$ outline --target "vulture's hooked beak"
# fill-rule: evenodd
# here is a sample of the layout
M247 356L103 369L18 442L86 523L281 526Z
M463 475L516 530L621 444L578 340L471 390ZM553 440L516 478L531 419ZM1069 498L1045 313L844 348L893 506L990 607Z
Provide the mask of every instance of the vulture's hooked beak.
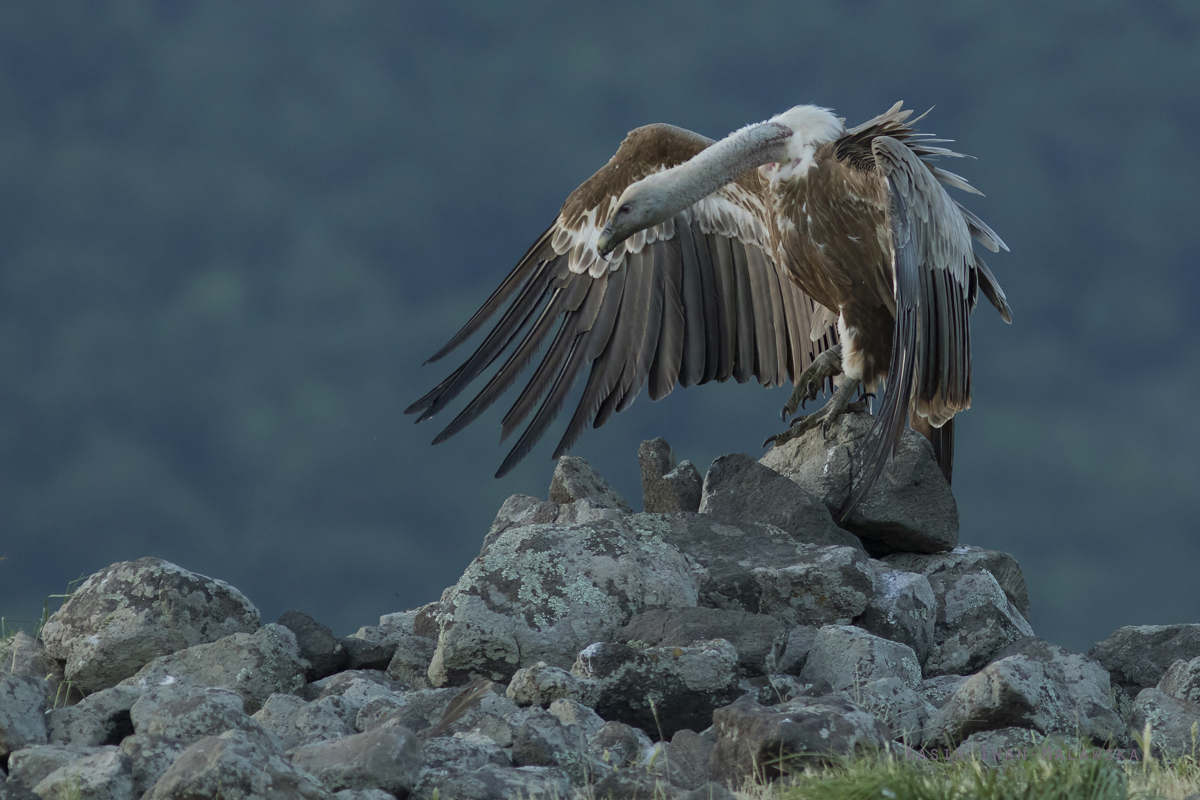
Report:
M608 257L615 248L617 244L613 242L613 232L611 222L602 229L601 233L596 242L596 248L599 255L607 260Z

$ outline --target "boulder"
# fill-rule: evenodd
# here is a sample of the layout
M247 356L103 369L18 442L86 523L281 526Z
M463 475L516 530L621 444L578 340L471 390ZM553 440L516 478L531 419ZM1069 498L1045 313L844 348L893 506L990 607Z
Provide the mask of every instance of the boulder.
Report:
M438 644L428 674L433 686L459 685L480 676L507 682L517 669L543 661L553 666L569 668L579 650L593 642L605 640L647 606L695 606L697 598L695 583L684 556L642 521L648 514L576 525L532 525L506 530L490 542L445 596L440 617Z
M800 625L792 628L789 632L781 655L777 660L776 671L782 674L794 676L800 675L815 642L819 627L807 625Z
M699 510L702 492L702 477L696 467L688 460L676 464L674 454L669 444L662 437L642 442L638 451L644 510L649 513L694 512Z
M193 573L160 559L147 558L114 564L89 577L48 620L41 633L49 655L65 662L65 676L87 694L113 686L134 674L150 661L191 647L215 641L231 635L253 633L260 625L260 614L245 596L227 583Z
M139 733L148 734L177 739L188 745L206 736L217 735L234 728L262 730L256 722L245 713L245 701L242 695L227 689L197 687L185 684L172 683L149 689L131 706L130 715L133 727Z
M508 530L537 524L548 524L567 525L619 519L628 514L624 510L607 506L600 506L586 499L564 504L541 500L535 497L524 495L513 495L508 498L501 507L482 545L485 551L500 534Z
M966 739L950 756L955 759L975 758L987 765L1002 765L1027 759L1035 755L1051 760L1078 760L1082 744L1076 737L1057 734L1047 736L1027 728L1008 727L995 730L976 732Z
M178 682L204 687L232 689L242 695L250 712L256 711L271 694L293 692L303 686L307 663L300 659L294 635L285 627L270 623L252 634L238 633L208 644L197 645L154 660L122 682L123 686L148 688L168 682Z
M693 605L771 615L788 627L799 625L847 624L862 614L873 591L873 574L865 554L855 547L806 544L773 526L747 522L737 527L715 521L710 515L681 513L660 515L644 514L628 518L633 524L680 550L687 558L696 584L698 602L659 604L681 606Z
M960 687L968 680L968 676L952 675L941 675L924 679L918 687L917 692L922 698L936 709L941 708Z
M669 737L681 728L702 729L709 726L713 710L730 702L740 693L737 676L737 652L726 640L718 639L686 646L638 648L617 644L597 643L581 651L571 671L576 676L598 681L601 693L594 709L604 719L621 721Z
M884 748L890 736L888 730L868 712L845 698L836 695L819 698L803 697L773 707L763 707L747 696L713 713L713 726L717 739L710 758L711 774L714 779L736 789L752 776L761 775L771 780L782 775L782 760L797 765L838 759Z
M258 724L278 737L284 750L289 749L305 742L303 742L295 727L295 720L310 703L295 695L276 693L271 695L258 711L251 716Z
M319 779L326 788L334 792L346 789L381 789L395 796L405 796L416 784L422 761L422 747L416 734L400 726L382 726L371 731L347 737L333 742L319 742L294 749L287 753L293 764Z
M51 743L68 744L80 747L92 747L118 744L127 736L134 732L130 711L134 704L144 693L143 689L131 687L113 687L90 695L76 705L54 709L48 716L48 738Z
M567 698L594 705L599 689L593 682L581 680L565 670L550 666L542 661L534 665L520 669L515 673L506 690L506 696L521 706L536 705L544 707L548 706L558 699Z
M649 609L635 616L616 636L616 641L638 646L687 646L696 642L720 638L730 642L738 653L739 671L746 676L763 675L772 670L786 641L784 626L775 617L735 610L692 607L675 609L657 608Z
M885 726L891 739L915 748L922 744L927 721L936 713L936 709L928 703L909 685L898 677L884 677L843 690L837 693L869 712Z
M929 580L922 574L895 570L883 562L873 561L872 565L875 569L874 591L863 614L855 621L855 625L875 635L907 645L914 651L919 663L924 664L934 641L938 608L937 601Z
M856 536L836 526L829 510L820 499L801 488L793 481L744 454L732 454L718 457L712 464L705 477L700 512L732 525L754 522L772 525L790 534L799 541L821 545L839 545L863 549Z
M845 625L830 625L819 629L800 677L821 693L835 692L859 687L866 683L884 678L894 677L910 688L915 688L921 681L920 666L912 649L906 645L881 638L856 627Z
M285 612L278 618L277 623L291 630L295 636L300 657L310 663L305 675L308 681L317 680L349 668L349 656L344 645L335 637L330 629L307 614L293 609Z
M554 503L567 504L582 500L590 501L595 507L612 508L628 513L632 513L632 509L613 487L590 467L584 459L573 456L563 456L558 459L549 490L549 500Z
M1200 704L1200 656L1186 661L1181 659L1174 662L1159 682L1157 688L1166 694L1190 702Z
M642 729L614 720L605 722L598 730L589 737L589 752L596 758L611 768L616 769L648 761L653 752L651 740Z
M605 766L590 755L585 730L563 724L559 717L536 707L514 731L512 747L512 763L517 766L559 767L568 775L573 783L582 787L605 770Z
M1088 653L1109 671L1114 684L1131 690L1134 695L1142 689L1157 686L1169 667L1177 660L1187 661L1200 656L1200 624L1128 626L1120 628L1108 639L1097 643Z
M42 642L23 631L18 631L9 638L0 642L0 674L8 676L29 676L41 679L50 674L53 668L53 660L46 652Z
M101 753L116 748L85 747L51 744L44 744L23 748L10 754L7 766L9 783L22 786L30 790L55 771L85 756Z
M124 739L120 744L121 751L129 758L134 786L133 797L140 797L151 789L176 760L188 748L188 743L176 738L152 734L137 733Z
M560 800L571 797L571 781L564 771L555 767L530 767L508 768L490 764L474 770L449 769L433 775L411 795L411 800L509 800L516 798L523 800Z
M551 702L547 710L565 725L573 727L583 732L589 739L596 734L607 723L591 708L570 698L560 698Z
M896 552L938 552L952 549L958 542L958 510L949 486L934 459L929 441L907 427L902 433L898 448L875 485L842 526L859 537L869 552L876 557ZM861 465L859 446L874 424L874 416L863 412L844 414L826 435L820 426L767 452L759 463L789 478L807 492L818 497L835 515L848 497L852 478Z
M29 789L16 783L4 781L0 778L0 800L42 800L39 796L35 794Z
M936 594L940 596L961 576L987 571L994 577L1018 613L1028 621L1030 613L1030 604L1027 587L1020 566L1012 555L968 545L960 545L949 552L932 554L916 553L897 553L885 557L884 561L894 569L922 574L930 581Z
M134 784L130 758L116 747L110 746L101 748L96 752L77 758L53 771L33 787L34 794L43 798L68 798L73 796L93 800L126 800L133 797Z
M46 689L43 680L32 676L9 675L0 680L0 762L5 761L11 752L27 747L48 743L48 736L45 711L47 704Z
M1132 706L1131 727L1136 734L1142 735L1147 725L1150 729L1150 747L1152 755L1159 758L1165 757L1175 759L1193 755L1200 741L1196 732L1200 719L1200 704L1170 695L1156 688L1146 688L1138 694Z
M1044 734L1078 735L1097 744L1122 746L1127 743L1127 730L1119 714L1110 706L1109 674L1094 660L1039 639L1031 638L1018 643L1004 651L982 670L965 681L937 712L929 723L926 741L956 745L975 732L1010 727L1027 727Z
M687 790L696 790L709 782L709 760L716 741L716 734L710 729L700 734L688 729L681 729L674 734L669 742L660 742L649 760L649 771L667 781L671 786Z

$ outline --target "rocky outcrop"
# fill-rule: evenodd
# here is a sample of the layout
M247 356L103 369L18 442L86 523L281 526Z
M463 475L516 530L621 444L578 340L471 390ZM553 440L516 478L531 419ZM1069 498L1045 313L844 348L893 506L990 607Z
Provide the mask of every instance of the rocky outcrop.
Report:
M1123 628L1084 657L1033 637L1025 581L1010 555L957 544L954 504L923 440L907 437L889 476L842 530L830 515L847 488L838 466L852 453L865 422L854 416L825 436L817 430L768 454L761 463L740 454L718 458L704 477L660 440L644 443L639 455L646 512L638 514L580 458L560 459L548 500L516 495L505 502L463 577L434 603L390 614L341 638L307 614L290 610L268 626L236 589L156 559L116 564L90 577L52 618L44 642L22 633L0 644L7 671L0 679L0 798L66 795L112 798L276 797L353 800L625 797L724 800L752 774L774 776L802 764L884 749L914 754L916 747L996 759L1008 748L1091 745L1125 747L1149 725L1153 752L1168 756L1190 752L1192 726L1200 716L1200 625Z

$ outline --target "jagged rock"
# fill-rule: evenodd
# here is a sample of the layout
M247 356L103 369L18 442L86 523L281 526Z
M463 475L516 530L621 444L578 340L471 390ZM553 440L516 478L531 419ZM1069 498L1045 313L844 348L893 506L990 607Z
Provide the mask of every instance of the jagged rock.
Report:
M265 729L279 737L283 749L287 750L302 743L301 738L296 729L295 722L300 713L308 706L308 702L297 696L288 694L274 693L267 700L251 717Z
M356 710L377 697L395 695L406 691L407 687L403 684L392 679L383 672L368 670L356 670L339 673L326 680L321 686L320 692L315 699L332 698L341 698L352 708Z
M872 681L890 677L899 678L908 688L915 688L921 681L920 666L912 649L906 645L881 638L856 627L845 625L829 625L819 630L800 676L802 680L813 685L821 692L840 691L857 687Z
M662 605L697 605L771 615L788 627L796 625L848 624L865 610L868 598L873 594L873 573L861 549L838 546L818 546L800 542L776 527L754 523L735 527L718 522L705 514L682 514L629 516L634 525L655 533L687 556L697 587L699 603L678 603Z
M166 684L147 691L131 706L130 715L134 729L139 733L175 738L189 744L206 736L217 735L234 728L260 729L257 723L245 713L245 701L241 694L227 689L203 688L182 684Z
M924 664L934 640L937 614L937 601L930 583L924 575L896 570L882 562L874 561L875 573L875 590L862 616L854 624L880 637L905 644L913 649L919 663Z
M1176 758L1192 754L1200 739L1192 734L1195 726L1200 722L1200 704L1169 695L1157 688L1146 688L1138 694L1132 706L1131 727L1140 736L1148 722L1151 729L1151 751L1154 756Z
M295 636L300 657L309 662L310 666L306 671L306 680L311 681L318 680L348 668L349 656L343 644L335 637L330 629L307 614L293 609L285 612L278 618L277 623L291 630Z
M595 711L579 702L569 698L560 698L551 702L547 710L565 725L580 730L589 739L596 734L606 723Z
M958 510L949 486L933 458L931 446L923 436L907 428L902 433L898 448L869 494L855 509L842 526L859 537L873 557L895 552L936 552L950 550L958 543ZM858 451L860 442L872 427L875 418L866 412L845 414L826 433L819 427L767 452L760 463L791 479L803 489L819 498L835 515L848 496L852 478L862 461Z
M952 675L941 675L924 679L918 687L917 692L922 698L936 709L940 709L968 679L968 676Z
M1108 670L1115 684L1132 690L1135 695L1142 689L1157 686L1169 667L1177 660L1190 660L1200 656L1200 624L1126 626L1116 630L1110 638L1098 643L1088 653Z
M815 641L819 628L811 625L800 625L792 628L788 633L787 639L781 656L777 660L776 668L779 673L794 676L800 676Z
M1200 704L1200 656L1187 661L1180 659L1173 663L1159 682L1157 688L1166 694L1190 702Z
M960 545L949 552L932 554L916 553L897 553L885 557L884 561L896 570L919 573L929 579L936 595L943 595L949 586L962 576L987 571L994 577L1021 616L1028 620L1030 612L1030 604L1027 587L1020 566L1012 555L968 545Z
M140 797L153 786L188 747L188 743L176 738L157 735L139 733L125 738L120 744L121 751L127 755L130 762L134 788L133 797Z
M643 730L617 721L606 721L589 739L589 752L597 759L611 768L619 768L643 762L648 759L652 751L652 742Z
M535 497L524 495L513 495L508 498L501 507L482 545L484 551L501 534L510 529L539 524L569 525L619 519L629 513L622 509L599 505L587 498L565 504L541 500Z
M23 631L17 631L8 641L0 641L0 674L16 676L29 676L43 679L52 671L52 660L46 652L42 642Z
M1127 731L1121 718L1109 705L1109 675L1095 660L1041 640L1031 638L1018 643L1004 651L981 671L964 682L929 722L926 742L936 741L954 745L978 731L1008 727L1028 727L1045 734L1056 733L1082 736L1100 745L1110 743L1121 747L1127 740Z
M739 693L737 675L737 653L728 641L717 639L684 647L657 647L640 649L618 644L597 643L581 651L571 671L575 676L596 680L600 683L600 697L594 708L604 719L621 721L668 737L681 728L701 729L709 726L713 710L730 702Z
M700 734L688 729L681 729L674 734L669 743L661 742L656 747L656 752L650 758L649 771L667 781L672 786L687 790L696 790L709 782L709 760L716 741L716 734L710 729Z
M604 640L646 606L696 605L696 586L683 556L638 520L652 515L638 515L580 525L535 525L507 530L489 543L444 598L437 649L428 672L434 686L461 684L480 676L506 682L518 668L542 661L557 667L569 667L578 651L592 642Z
M739 667L743 675L762 675L772 670L784 643L784 627L775 617L733 610L692 607L672 609L649 609L635 616L616 636L616 641L638 646L687 646L696 642L720 638L730 642L738 653Z
M152 687L171 680L198 686L231 689L242 695L250 712L256 711L272 693L295 691L304 685L304 674L307 664L300 660L294 635L285 627L269 623L252 634L238 633L208 644L197 645L151 661L131 677L122 682L122 686Z
M422 761L421 745L417 735L401 726L385 726L331 742L316 743L293 749L288 754L293 764L315 776L331 791L379 788L397 796L407 793L416 785Z
M45 714L47 704L46 689L43 681L37 677L11 675L0 679L0 762L4 761L10 753L23 748L47 743L48 737Z
M711 777L735 789L753 775L759 774L771 779L779 776L781 758L805 763L848 756L861 752L882 749L889 738L887 729L867 711L840 696L802 697L774 707L763 707L747 696L713 713L713 725L717 740L710 758Z
M549 501L561 504L567 504L582 500L587 500L599 507L618 509L626 513L632 513L632 509L613 487L599 475L581 458L573 456L563 456L558 459L549 490Z
M886 677L864 683L837 693L874 715L889 732L890 739L916 747L922 744L926 723L937 710L928 703L909 685L897 677Z
M839 545L862 549L862 545L854 535L838 527L828 509L821 500L798 486L795 482L744 454L731 454L718 457L711 465L705 477L700 512L734 526L752 522L772 525L790 534L799 541L821 545Z
M66 662L65 675L87 693L113 686L135 673L152 660L193 646L209 643L233 634L248 634L259 628L260 614L245 596L227 583L193 573L160 559L146 558L114 564L89 577L47 622L41 633L49 655Z
M598 695L598 687L590 681L583 681L561 668L549 666L543 661L534 665L520 669L515 673L506 690L507 697L521 706L536 705L545 707L561 698L570 698L593 706Z
M649 513L694 512L699 511L702 489L702 478L698 470L691 462L686 460L676 465L675 456L669 444L662 437L641 442L638 453L640 468L644 510Z
M399 643L393 631L377 626L363 626L360 630L339 640L347 658L345 669L352 670L372 670L379 671L386 670L395 655Z
M556 766L562 769L576 785L584 785L597 774L604 770L604 766L590 755L586 733L582 730L562 723L559 717L536 707L514 731L512 749L512 763L517 766Z
M531 767L507 768L489 764L476 770L469 771L452 769L434 777L427 783L423 782L416 792L411 795L411 800L432 800L435 796L441 800L509 800L516 797L525 800L562 800L571 796L571 785L569 777L561 769L553 767Z
M428 680L428 671L437 647L436 638L432 639L411 634L405 634L401 638L386 669L387 676L414 688L430 688Z
M60 767L41 780L33 789L34 794L44 798L67 798L72 796L94 800L125 800L132 798L134 785L130 761L127 755L114 746L109 746L74 760Z
M340 739L358 733L356 727L358 708L339 696L320 697L306 705L295 717L292 728L298 741L297 746Z
M511 766L511 758L508 752L486 736L467 736L459 737L436 737L423 744L423 756L425 765L418 780L418 786L429 779L427 773L430 769L444 771L450 770L467 771L478 769L489 764L504 767Z
M402 696L390 695L383 695L370 700L361 707L355 719L355 727L357 731L364 732L376 727L389 717L394 715L409 704L407 699Z
M277 743L259 733L235 729L215 737L207 737L194 743L181 754L154 785L143 800L195 800L199 798L238 797L273 798L292 800L330 800L332 795L309 774L293 766L277 747Z
M950 756L955 759L975 758L989 765L1001 765L1025 759L1035 754L1054 760L1066 760L1072 752L1077 760L1082 744L1076 737L1057 735L1046 736L1031 729L1017 727L1009 727L996 730L976 732L966 739Z
M144 689L129 687L113 687L90 695L76 705L54 709L48 716L48 738L51 743L68 744L80 747L92 747L118 744L134 731L130 710L143 693Z
M45 778L60 768L85 756L105 752L104 748L49 744L28 747L15 751L8 758L8 781L31 790Z
M376 721L364 726L360 715L360 727L367 729L386 724L397 724L419 733L439 723L450 703L464 691L460 687L407 692L400 696L406 704ZM486 694L458 720L442 734L447 736L470 730L483 719L489 716L504 718L518 709L515 703L494 690Z

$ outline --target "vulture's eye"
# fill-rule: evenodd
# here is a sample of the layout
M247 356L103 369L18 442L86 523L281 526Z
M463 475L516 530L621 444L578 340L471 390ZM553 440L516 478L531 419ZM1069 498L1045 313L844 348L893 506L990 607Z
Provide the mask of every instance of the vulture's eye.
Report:
M631 209L630 204L623 204L618 211L618 213L625 214L630 213Z

